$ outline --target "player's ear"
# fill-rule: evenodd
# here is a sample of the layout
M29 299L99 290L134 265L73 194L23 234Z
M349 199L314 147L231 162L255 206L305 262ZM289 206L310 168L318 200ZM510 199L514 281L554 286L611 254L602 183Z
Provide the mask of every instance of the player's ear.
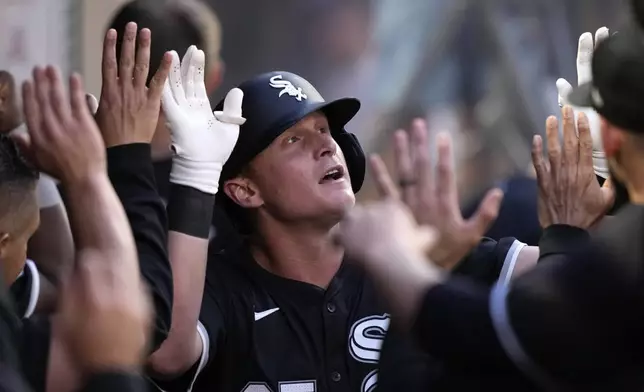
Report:
M225 182L223 190L227 196L237 204L245 208L257 208L263 205L264 203L259 190L251 180L241 177L235 178Z

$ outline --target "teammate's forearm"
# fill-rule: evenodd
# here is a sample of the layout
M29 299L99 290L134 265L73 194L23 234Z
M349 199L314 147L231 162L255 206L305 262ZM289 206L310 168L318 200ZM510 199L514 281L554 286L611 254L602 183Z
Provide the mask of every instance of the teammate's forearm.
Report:
M202 192L187 186L172 184L168 209L169 220L168 253L173 272L174 299L170 331L167 338L162 345L151 357L150 361L155 371L167 375L181 373L189 368L198 360L201 352L201 341L197 335L197 324L201 307L205 278L210 226L214 203L214 195Z
M122 206L114 190L106 173L101 173L85 180L64 185L71 227L77 249L90 248L112 252L120 251L131 251L135 249L132 233ZM135 255L126 259L136 259Z

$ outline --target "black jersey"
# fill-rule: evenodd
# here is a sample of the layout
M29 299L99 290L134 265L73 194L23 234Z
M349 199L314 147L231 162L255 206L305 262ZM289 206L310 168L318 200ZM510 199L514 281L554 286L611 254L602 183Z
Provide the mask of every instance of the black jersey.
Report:
M186 374L177 380L156 383L165 391L202 391L261 392L374 391L378 381L378 364L381 348L390 324L390 317L370 280L356 266L344 262L326 290L309 284L280 277L266 271L253 260L247 249L242 246L214 257L209 261L201 313L200 335L206 344L202 359ZM498 241L484 240L460 266L462 273L470 273L484 280L498 277L503 269L509 273L523 244L513 239ZM395 363L414 362L418 357L418 352L404 344L391 349ZM418 376L405 370L399 376Z

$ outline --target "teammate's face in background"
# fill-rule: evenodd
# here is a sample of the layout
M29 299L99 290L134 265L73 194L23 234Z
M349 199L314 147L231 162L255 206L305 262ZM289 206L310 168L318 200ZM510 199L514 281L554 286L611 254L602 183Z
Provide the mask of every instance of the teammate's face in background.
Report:
M355 200L345 159L341 150L331 135L327 118L322 113L316 112L304 118L282 134L266 149L251 162L248 175L252 185L256 190L257 202L262 205L260 215L266 213L279 220L294 221L327 218L331 221L341 219L345 210L354 204Z
M14 282L25 265L27 254L27 243L38 227L40 222L40 216L34 190L19 203L15 203L15 207L10 211L0 218L0 260L2 271L2 276L6 284L9 285Z

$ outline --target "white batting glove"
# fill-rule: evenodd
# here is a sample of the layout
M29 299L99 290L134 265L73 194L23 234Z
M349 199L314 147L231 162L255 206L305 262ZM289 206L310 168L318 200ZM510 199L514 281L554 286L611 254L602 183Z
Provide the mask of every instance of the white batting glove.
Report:
M609 36L609 30L605 26L596 31L594 42L592 34L588 32L581 35L579 39L577 61L578 85L592 81L592 57L595 47L603 40ZM588 117L593 144L593 164L595 173L602 178L608 178L609 174L608 166L602 144L600 130L600 121L598 113L592 108L585 108L572 106L575 112L575 120L577 117L577 113L582 112ZM556 83L558 94L558 102L560 107L569 104L567 98L573 88L569 82L564 79L558 79Z
M205 56L203 51L191 46L180 63L177 52L172 51L172 68L164 88L162 106L170 127L174 155L172 169L170 175L170 182L191 187L210 194L216 194L223 165L230 156L238 139L240 126L246 121L242 114L243 91L237 88L232 89L225 98L223 111L211 112L211 107L207 95L204 79Z

